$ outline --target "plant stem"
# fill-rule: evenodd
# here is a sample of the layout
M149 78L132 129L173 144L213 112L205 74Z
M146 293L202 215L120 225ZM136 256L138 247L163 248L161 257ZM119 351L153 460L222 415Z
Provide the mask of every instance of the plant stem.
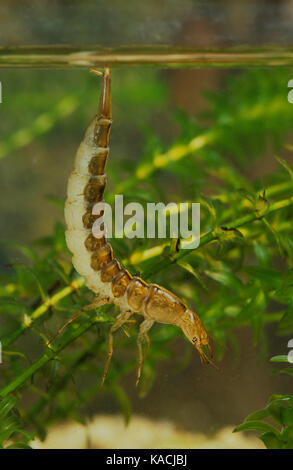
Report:
M216 142L220 132L216 129L213 129L202 133L202 134L195 137L186 144L181 144L175 145L168 150L167 152L154 156L152 160L148 163L140 165L137 167L135 174L126 181L119 184L116 188L116 193L119 194L123 193L127 190L135 185L139 181L146 180L154 171L165 167L170 163L180 160L193 152L201 150L208 145Z
M56 106L49 111L38 116L33 123L15 132L0 144L0 159L13 152L14 151L27 145L37 136L45 134L49 131L61 120L73 113L79 105L81 100L72 95L68 95L58 102Z

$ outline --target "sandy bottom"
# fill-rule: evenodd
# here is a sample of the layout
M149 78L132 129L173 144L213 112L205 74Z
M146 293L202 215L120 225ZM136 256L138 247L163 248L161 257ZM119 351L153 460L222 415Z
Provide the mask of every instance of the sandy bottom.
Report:
M167 421L156 421L137 415L133 415L129 424L126 428L121 415L99 415L85 426L74 422L68 422L51 428L44 442L36 440L31 443L32 447L38 449L83 449L87 448L122 449L151 449L174 448L183 449L187 448L198 449L260 449L264 447L261 441L253 435L240 433L232 434L233 427L225 427L213 436L209 436L199 433L194 433L177 428L175 424Z

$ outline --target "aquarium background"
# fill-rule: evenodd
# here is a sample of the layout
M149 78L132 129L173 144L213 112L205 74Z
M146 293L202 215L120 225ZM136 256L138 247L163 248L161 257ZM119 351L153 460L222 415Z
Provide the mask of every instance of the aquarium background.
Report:
M292 195L293 105L288 102L288 81L293 78L292 67L269 63L265 66L244 67L237 58L234 66L216 67L210 64L151 64L134 63L137 52L151 46L162 47L169 53L174 48L206 48L248 45L251 52L277 44L290 57L292 2L214 2L177 2L143 5L139 2L111 2L111 6L96 2L4 2L0 6L0 80L3 88L0 109L1 264L0 271L2 362L0 372L0 395L4 400L2 445L28 445L36 435L42 441L52 426L72 420L88 428L100 417L121 416L128 428L117 422L116 429L124 429L126 447L135 446L135 433L130 433L132 416L140 433L155 434L163 421L187 434L164 440L161 446L198 447L206 445L198 437L200 432L216 446L229 447L233 429L255 410L264 408L272 395L292 393L292 377L280 372L282 365L270 362L272 356L286 355L293 328L292 305L292 209L289 205L243 227L225 231L225 227L247 214L263 216L276 201L288 201ZM144 367L142 384L135 389L137 324L117 334L109 378L103 390L98 389L106 355L107 331L117 311L103 310L102 322L92 325L74 341L70 338L95 315L87 314L60 337L71 341L34 373L30 368L46 354L46 342L70 316L92 299L91 294L83 285L50 306L45 303L76 280L65 243L63 209L68 177L73 167L74 155L89 121L97 109L100 83L90 72L88 63L68 63L59 68L54 62L59 46L79 46L84 53L86 45L104 48L133 48L133 65L114 64L112 71L113 118L106 198L110 203L114 194L122 191L127 201L201 202L202 234L219 227L213 243L204 245L179 261L174 263L174 245L170 239L160 251L153 251L162 241L132 240L113 240L114 249L133 274L139 274L174 291L196 309L211 334L217 368L202 365L198 356L175 327L156 324L151 331L152 346ZM48 46L46 67L38 67L27 58L25 49L15 51L13 47ZM34 324L27 328L30 314L47 305ZM8 393L2 393L29 369L28 377ZM188 148L191 141L201 135L206 139L196 150ZM276 422L292 432L291 416L289 411L283 424L278 417ZM264 447L251 433L247 446ZM107 445L115 447L115 422L108 432L114 435ZM264 439L266 445L277 446L283 440L278 435L274 442ZM12 342L13 335L26 324L25 330ZM226 441L219 437L222 429L228 429ZM166 156L162 166L155 163L161 155ZM100 446L88 440L83 446ZM176 158L167 159L171 149ZM136 446L148 446L147 441Z

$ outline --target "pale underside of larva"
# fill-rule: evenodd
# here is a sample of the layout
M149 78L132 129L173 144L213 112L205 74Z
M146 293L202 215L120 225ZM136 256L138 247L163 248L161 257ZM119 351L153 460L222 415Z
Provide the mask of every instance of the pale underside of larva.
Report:
M109 150L109 138L112 121L111 108L111 83L110 70L106 69L102 75L102 85L99 111L90 124L80 145L75 160L74 169L69 178L65 208L65 218L67 227L66 234L67 245L73 256L72 262L77 272L84 277L86 286L96 294L102 303L114 303L120 308L121 312L110 331L110 335L126 322L134 312L144 316L144 320L141 324L138 339L140 358L140 370L142 364L141 339L148 340L147 332L155 321L177 325L182 329L185 335L194 345L198 350L203 361L209 361L201 346L209 345L207 335L203 325L197 314L193 312L176 296L162 287L152 284L148 284L138 277L134 277L115 259L111 246L104 232L102 238L96 238L92 231L94 223L98 216L93 214L93 208L96 203L102 202L106 181L105 168Z

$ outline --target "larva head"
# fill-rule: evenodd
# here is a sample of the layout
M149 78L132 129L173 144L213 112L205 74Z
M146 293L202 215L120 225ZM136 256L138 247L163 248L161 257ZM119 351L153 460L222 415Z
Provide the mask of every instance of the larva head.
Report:
M198 351L200 355L201 361L205 363L211 363L211 361L205 352L203 348L208 348L209 354L212 358L212 350L209 342L208 335L201 320L197 314L188 309L187 309L182 320L181 325L182 330L185 335L190 342L195 346Z

